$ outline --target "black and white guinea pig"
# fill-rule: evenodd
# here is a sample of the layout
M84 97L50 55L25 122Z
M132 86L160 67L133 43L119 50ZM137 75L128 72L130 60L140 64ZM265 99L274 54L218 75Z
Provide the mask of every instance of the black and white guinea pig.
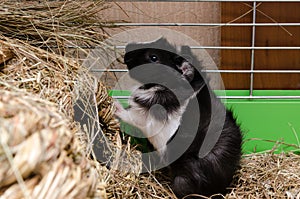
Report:
M125 122L135 126L141 130L163 159L170 160L170 169L172 176L172 189L179 198L192 194L198 194L206 196L219 193L225 193L232 180L233 176L239 165L241 156L242 134L240 129L235 120L231 111L227 110L221 102L210 89L205 75L200 71L201 65L188 46L182 46L179 51L166 40L162 38L150 43L132 43L127 45L124 60L128 68L131 77L141 82L143 85L133 92L129 100L129 107L125 109L117 103L116 116Z

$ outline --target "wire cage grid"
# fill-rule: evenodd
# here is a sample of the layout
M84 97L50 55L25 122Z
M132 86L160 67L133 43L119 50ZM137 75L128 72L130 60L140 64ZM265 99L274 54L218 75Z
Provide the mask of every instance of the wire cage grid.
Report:
M251 27L251 46L189 46L193 49L202 49L209 50L207 49L218 50L251 50L250 57L250 69L246 70L234 69L222 69L210 70L212 69L203 70L203 72L210 73L250 74L249 89L249 95L245 96L235 96L229 95L223 96L219 96L220 98L233 99L300 99L300 95L292 95L286 96L276 95L278 96L262 95L256 96L253 94L254 90L254 78L256 74L300 74L300 62L298 69L294 70L280 69L282 70L273 69L263 70L259 70L255 68L255 51L260 50L300 50L300 46L296 45L292 46L255 46L256 36L256 27L283 27L287 26L298 27L300 26L300 21L290 22L279 22L261 23L256 21L257 13L257 9L258 3L271 2L279 2L284 3L293 2L300 3L300 1L292 0L281 0L277 1L267 0L261 0L259 1L253 0L190 0L183 1L173 1L176 2L237 2L251 3L253 8L252 17L252 23L201 23L203 22L195 23L165 23L153 22L137 23L133 22L121 23L117 23L114 25L121 27L189 27L204 27L208 26L219 27ZM114 72L121 73L128 72L128 69L93 69L92 72ZM126 46L115 46L116 49L124 49ZM127 97L121 96L113 96L116 98L125 98ZM158 1L161 2L170 2L168 1ZM145 2L151 2L150 0Z

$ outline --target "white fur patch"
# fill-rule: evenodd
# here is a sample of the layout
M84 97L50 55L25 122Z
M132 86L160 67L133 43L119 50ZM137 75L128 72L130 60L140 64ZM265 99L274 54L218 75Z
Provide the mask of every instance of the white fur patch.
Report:
M163 90L163 88L159 86L154 86L150 88L145 90L143 89L137 89L134 91L130 100L132 101L132 98L137 97L140 99L149 100L153 97L156 91Z
M130 109L119 108L121 107L117 105L117 110L115 114L121 119L125 122L136 127L140 129L155 148L157 150L161 157L163 157L166 151L167 143L171 137L175 134L181 122L181 117L185 110L190 99L196 96L196 93L189 98L180 106L179 110L171 114L168 114L168 120L158 120L149 113L149 111L133 101L133 96L137 96L142 99L146 99L148 100L152 98L155 92L162 87L155 87L145 90L141 89L137 89L129 100Z

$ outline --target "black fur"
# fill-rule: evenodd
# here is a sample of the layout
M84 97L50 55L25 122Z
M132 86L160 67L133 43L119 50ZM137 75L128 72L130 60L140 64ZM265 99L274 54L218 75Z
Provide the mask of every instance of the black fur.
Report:
M163 92L157 93L157 101L153 103L141 101L137 95L134 100L142 106L148 109L153 105L157 103L165 108L168 114L179 108L179 104L196 93L196 97L188 103L182 116L181 120L181 124L175 135L171 139L175 140L174 144L167 145L166 159L176 155L176 149L179 144L187 142L192 138L192 143L180 157L170 165L172 176L172 188L175 194L180 198L190 194L198 194L208 196L219 193L225 194L227 188L231 182L234 174L239 165L241 154L242 134L239 127L236 122L231 111L226 110L224 106L211 90L207 82L206 75L200 72L201 64L192 53L189 47L185 46L181 47L181 51L177 52L175 47L171 45L164 39L160 39L152 43L144 44L128 44L126 48L125 61L129 70L131 77L145 84L141 89L148 89L155 85L148 84L151 80L154 82L160 81L165 88ZM208 153L203 158L201 155L201 146L205 145L204 140L210 125L217 131L220 129L220 135L216 143ZM177 74L169 73L156 73L150 70L152 66L161 66L169 66ZM142 76L133 70L137 67L149 67L149 75ZM199 124L193 124L189 119L193 117L200 117ZM190 93L183 82L188 82L191 86L194 92ZM195 136L191 136L191 128L196 125L197 131ZM164 84L169 77L177 80ZM174 91L181 94L172 95L169 91ZM194 108L193 101L198 104L199 108ZM223 112L225 116L225 124L222 120ZM183 63L187 64L184 69L181 67ZM210 135L219 132L209 131Z

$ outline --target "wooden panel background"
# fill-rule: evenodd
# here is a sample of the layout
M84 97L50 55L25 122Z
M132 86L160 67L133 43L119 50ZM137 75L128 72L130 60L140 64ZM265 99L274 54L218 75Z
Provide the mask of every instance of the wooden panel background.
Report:
M254 56L255 70L300 70L300 50L256 50ZM261 47L266 46L300 46L300 27L296 26L280 27L276 26L270 27L264 27L256 26L255 46ZM256 23L271 23L276 22L287 23L300 22L300 3L265 3L257 3L257 8ZM300 74L269 74L254 74L254 89L300 89ZM222 22L228 22L237 19L235 22L242 23L252 23L252 3L241 3L227 2L222 4ZM251 46L252 27L222 27L221 34L221 46ZM251 54L251 50L221 50L221 69L233 69L250 70ZM229 89L249 89L250 79L250 74L223 74L222 76L225 83L225 87ZM248 12L248 14L239 19L238 18Z
M104 12L103 16L110 20L141 23L168 22L214 23L225 22L252 23L252 3L234 2L128 2L117 2L112 4L112 7ZM196 40L200 44L204 46L251 46L252 27L231 27L227 26L219 27L209 27L166 27L181 32ZM292 69L300 70L300 50L255 50L255 70L271 70ZM256 37L255 46L300 46L300 26L289 27L256 27ZM300 22L300 3L275 3L266 2L264 3L258 3L257 12L257 22L264 22L268 23L279 22ZM220 69L229 69L250 70L251 56L251 50L207 50ZM300 74L271 74L254 74L254 89L300 89ZM224 73L222 76L226 89L249 89L250 81L250 74L232 74ZM109 30L112 35L129 28L137 28L135 27L123 27L123 29Z

